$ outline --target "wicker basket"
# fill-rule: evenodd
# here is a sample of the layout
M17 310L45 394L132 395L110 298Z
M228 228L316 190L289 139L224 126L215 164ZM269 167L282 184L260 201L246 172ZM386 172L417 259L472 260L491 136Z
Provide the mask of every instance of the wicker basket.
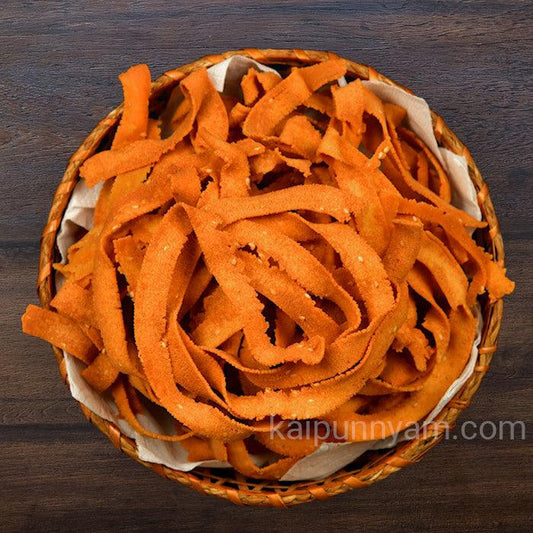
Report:
M447 405L437 418L437 422L430 433L399 444L391 450L370 452L364 455L365 462L356 467L350 465L321 481L287 482L262 481L246 478L232 471L212 471L207 468L197 469L192 472L177 471L161 465L144 462L138 458L135 441L122 434L117 426L99 417L80 404L84 415L107 436L117 448L160 475L188 486L202 493L221 497L241 505L285 507L326 498L384 479L390 474L421 459L423 455L443 438L445 427L451 427L459 415L469 404L490 364L494 352L502 318L503 302L499 300L491 304L482 301L484 324L475 371L461 390ZM52 264L57 258L56 235L72 192L79 178L79 166L92 154L108 144L114 133L122 112L120 105L98 124L71 158L55 194L47 223L42 236L38 285L38 293L43 307L48 307L54 292L54 278ZM212 66L233 55L239 54L253 58L259 62L276 66L305 66L338 57L328 52L300 50L246 49L206 56L192 63L167 72L152 84L151 106L156 111L166 100L171 90L188 74L198 68ZM478 202L489 227L477 232L479 243L485 247L503 267L504 249L498 222L487 186L468 150L448 127L439 115L432 112L434 131L440 145L466 157L469 173L477 191ZM370 67L347 60L347 77L378 80L407 90ZM65 362L62 352L53 347L61 374L68 387Z

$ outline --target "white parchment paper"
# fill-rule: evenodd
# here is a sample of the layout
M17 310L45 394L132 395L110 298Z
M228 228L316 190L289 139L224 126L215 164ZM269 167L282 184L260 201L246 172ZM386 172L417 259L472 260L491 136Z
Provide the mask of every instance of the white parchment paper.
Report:
M452 188L452 203L480 221L481 217L475 189L470 179L465 158L438 146L433 131L429 107L425 100L378 81L362 81L365 85L383 100L399 105L406 109L409 126L430 148L448 172ZM227 462L215 461L191 462L187 460L187 451L177 442L171 443L145 437L137 433L124 421L118 418L118 410L109 395L96 393L80 375L85 365L65 352L66 368L72 396L102 418L115 423L123 433L136 441L139 458L145 461L161 464L180 471L189 471L198 466L219 467L231 467ZM297 462L283 477L283 481L318 479L326 477L348 464L368 450L392 447L404 436L397 434L387 439L358 443L324 443L313 453ZM93 224L94 208L101 190L101 183L88 189L82 179L75 187L57 236L57 242L62 261L66 261L68 248L75 242L78 228L90 229ZM230 94L238 90L240 80L251 66L260 71L276 71L251 59L241 56L234 56L208 69L209 77L218 91ZM459 379L451 386L439 403L425 420L426 424L435 418L471 375L477 359L482 320L479 316L479 331L468 363ZM141 423L148 429L155 432L172 434L174 430L170 416L153 416L148 413L139 417ZM270 458L267 454L252 457L258 466L263 464ZM338 81L342 86L346 81L342 79ZM61 284L60 275L56 283Z

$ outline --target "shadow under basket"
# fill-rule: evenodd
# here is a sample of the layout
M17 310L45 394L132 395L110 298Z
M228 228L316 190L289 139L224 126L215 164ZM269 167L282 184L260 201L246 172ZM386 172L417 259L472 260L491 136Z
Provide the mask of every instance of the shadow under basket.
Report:
M148 463L139 459L135 441L122 434L116 425L101 418L80 404L84 415L106 435L118 449L162 476L190 487L202 493L227 499L240 505L284 507L327 498L355 488L363 487L385 478L392 473L421 459L423 455L443 438L446 427L451 428L459 415L469 404L490 364L496 345L502 317L503 302L499 300L489 304L485 299L480 302L484 321L478 359L472 376L438 416L432 430L388 450L368 452L351 464L320 481L278 482L246 478L232 470L198 468L191 472L177 471L159 464ZM122 105L114 110L98 124L70 159L65 173L56 191L41 241L38 292L43 307L48 308L54 293L54 277L52 265L58 258L56 236L73 190L79 179L79 169L83 162L93 154L109 145L122 113ZM207 68L237 54L249 57L259 62L276 67L305 66L339 57L329 52L302 50L247 49L206 56L190 64L166 72L152 84L151 105L152 111L157 112L166 101L173 88L192 71L203 67ZM476 189L478 201L487 227L476 232L478 243L491 253L500 265L504 265L504 251L502 238L488 188L468 150L448 127L440 116L432 111L433 128L439 145L466 157L470 177ZM368 66L346 60L348 80L357 78L376 80L408 90ZM65 362L62 352L54 347L54 351L62 377L68 386Z

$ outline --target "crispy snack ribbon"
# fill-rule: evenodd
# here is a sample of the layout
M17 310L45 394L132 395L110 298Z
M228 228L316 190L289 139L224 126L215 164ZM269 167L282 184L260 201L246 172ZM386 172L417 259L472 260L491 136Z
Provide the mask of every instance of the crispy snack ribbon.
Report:
M469 235L468 230L485 226L450 204L450 186L446 172L424 143L404 125L405 109L381 101L357 79L340 88L337 81L346 71L343 60L331 60L307 68L293 68L285 78L252 69L242 78L240 100L216 92L204 68L191 73L175 90L159 119L149 116L150 74L146 65L136 65L120 76L125 98L124 112L110 149L91 156L79 170L89 186L105 181L95 212L94 228L70 248L67 264L55 266L67 279L46 310L30 305L22 319L24 331L64 349L87 365L82 375L96 391L110 391L122 416L140 435L182 443L192 460L228 460L242 475L278 480L295 462L317 449L317 435L286 439L292 421L320 421L352 428L336 441L362 441L384 438L424 418L463 371L477 330L472 309L481 293L495 300L514 290L504 271ZM175 419L175 434L156 434L144 428L137 416L155 405L165 409ZM277 459L259 468L249 454L269 449Z

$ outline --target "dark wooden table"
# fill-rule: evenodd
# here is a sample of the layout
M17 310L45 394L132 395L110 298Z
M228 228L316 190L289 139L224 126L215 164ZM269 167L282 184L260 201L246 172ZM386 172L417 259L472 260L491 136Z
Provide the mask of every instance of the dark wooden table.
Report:
M61 381L49 345L20 334L19 317L27 303L34 302L40 233L55 189L68 158L94 124L121 100L117 75L133 63L147 62L155 75L208 53L246 47L330 49L348 58L371 65L425 97L468 145L490 186L504 234L510 274L517 283L517 291L507 300L499 351L474 403L461 420L485 421L521 420L531 424L532 320L533 281L531 265L533 247L531 158L532 6L530 2L430 1L426 2L276 1L213 0L84 2L72 1L23 2L3 0L0 4L0 312L2 353L0 364L0 531L104 531L108 530L249 531L397 530L416 531L531 531L532 501L531 440L453 439L438 446L422 462L370 488L292 510L248 509L201 495L162 479L122 455L83 417Z

